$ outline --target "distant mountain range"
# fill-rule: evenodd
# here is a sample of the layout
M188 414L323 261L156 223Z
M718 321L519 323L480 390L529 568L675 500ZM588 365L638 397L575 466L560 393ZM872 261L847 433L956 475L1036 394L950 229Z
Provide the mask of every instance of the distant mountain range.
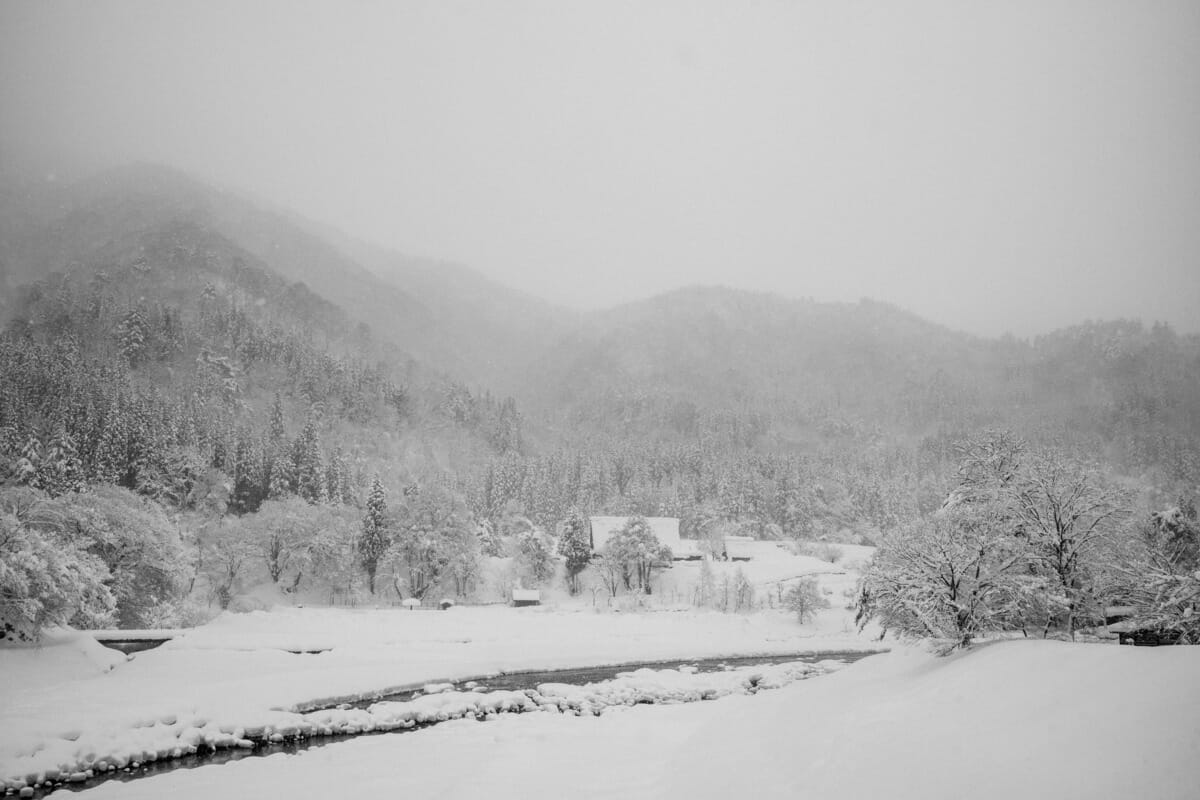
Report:
M149 236L182 228L226 242L247 260L339 308L347 326L366 325L379 352L480 395L514 396L525 420L526 446L542 450L586 445L591 440L673 443L714 436L754 448L800 452L844 443L940 441L989 426L1009 426L1033 435L1081 443L1134 470L1162 469L1181 479L1200 474L1194 462L1200 428L1200 338L1124 320L1071 327L1034 341L990 340L953 331L882 302L820 303L723 288L690 287L600 312L574 313L498 283L463 265L414 258L356 240L282 210L270 209L165 168L140 164L65 184L7 176L0 183L0 314L11 321L23 317L16 289L56 273L92 273L135 258Z

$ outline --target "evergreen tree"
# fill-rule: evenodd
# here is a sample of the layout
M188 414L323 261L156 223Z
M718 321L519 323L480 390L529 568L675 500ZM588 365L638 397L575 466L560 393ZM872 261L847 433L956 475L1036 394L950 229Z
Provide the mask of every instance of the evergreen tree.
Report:
M587 520L577 510L573 510L563 523L558 544L558 553L566 559L566 578L569 591L573 595L579 592L579 575L589 564L591 557L591 546Z
M267 495L268 499L282 499L293 493L293 480L290 460L281 454L277 454L270 463Z
M150 327L140 308L135 306L131 308L122 318L117 328L116 334L120 351L130 367L136 367L143 361L148 352L149 344Z
M373 478L367 499L366 508L362 522L362 530L358 545L359 557L368 579L368 588L371 594L376 593L376 576L380 560L390 545L387 526L387 511L386 492L377 473Z
M281 445L286 441L286 433L285 422L280 393L276 392L274 396L269 423L269 439L272 444Z
M334 506L350 502L351 496L349 481L348 468L341 447L334 446L325 468L325 491L327 501Z
M105 417L99 440L97 444L92 466L92 476L95 481L103 483L118 483L126 471L126 438L123 420L118 402L113 400Z
M38 470L37 485L53 498L69 492L79 492L84 486L84 479L82 467L72 437L61 426L52 439Z
M314 419L310 416L294 446L295 460L294 480L297 493L311 504L323 503L326 497L324 472L320 448L320 443Z

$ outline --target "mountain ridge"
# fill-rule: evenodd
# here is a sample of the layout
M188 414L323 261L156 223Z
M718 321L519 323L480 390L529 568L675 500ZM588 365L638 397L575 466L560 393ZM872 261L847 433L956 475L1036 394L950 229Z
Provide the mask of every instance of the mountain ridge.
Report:
M406 255L359 240L286 210L266 207L168 168L138 164L67 184L0 183L0 274L7 288L51 271L93 268L155 225L190 224L222 235L286 279L302 284L371 329L379 344L403 353L459 387L446 390L460 397L514 396L527 422L527 443L542 450L602 438L683 443L718 428L758 447L789 449L880 435L910 441L1005 425L1028 431L1067 431L1079 425L1111 431L1129 408L1151 408L1149 421L1173 429L1199 416L1187 391L1197 371L1200 336L1177 336L1170 328L1118 321L1083 324L1030 340L985 337L954 330L882 301L832 303L719 286L692 285L606 309L576 313L497 282L466 266ZM1157 361L1112 366L1110 353L1155 352ZM1171 400L1144 398L1149 383Z

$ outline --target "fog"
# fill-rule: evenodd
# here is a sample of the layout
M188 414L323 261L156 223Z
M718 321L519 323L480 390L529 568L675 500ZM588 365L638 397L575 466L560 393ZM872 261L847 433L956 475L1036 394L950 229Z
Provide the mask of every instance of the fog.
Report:
M1089 318L1138 317L1200 331L1200 4L1193 2L1026 2L1006 3L594 2L225 3L205 2L6 2L0 5L0 127L6 160L35 150L96 164L159 161L405 252L461 261L502 282L564 305L594 309L689 284L714 283L826 300L881 299L957 328L983 334L1035 334Z

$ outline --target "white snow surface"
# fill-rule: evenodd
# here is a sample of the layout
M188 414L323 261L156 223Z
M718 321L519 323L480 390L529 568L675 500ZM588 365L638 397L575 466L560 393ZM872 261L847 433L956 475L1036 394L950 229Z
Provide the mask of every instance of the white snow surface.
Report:
M301 753L240 760L226 765L178 771L125 784L109 783L88 791L93 798L319 797L556 798L632 799L683 798L888 798L892 800L1067 798L1193 800L1200 781L1200 647L1144 648L1006 640L943 659L908 650L870 658L830 675L754 696L731 696L714 703L638 707L597 717L544 713L450 722L409 735L362 738Z
M53 637L37 648L0 648L0 780L30 780L40 775L164 758L205 742L231 746L255 728L292 730L300 723L294 711L325 704L328 700L375 696L391 690L508 671L561 668L712 656L872 649L878 645L844 630L844 610L831 609L813 625L802 626L782 611L742 615L690 610L631 614L545 608L459 607L444 612L397 609L288 609L225 615L154 649L129 657L101 648L85 634ZM300 655L287 651L327 651Z

